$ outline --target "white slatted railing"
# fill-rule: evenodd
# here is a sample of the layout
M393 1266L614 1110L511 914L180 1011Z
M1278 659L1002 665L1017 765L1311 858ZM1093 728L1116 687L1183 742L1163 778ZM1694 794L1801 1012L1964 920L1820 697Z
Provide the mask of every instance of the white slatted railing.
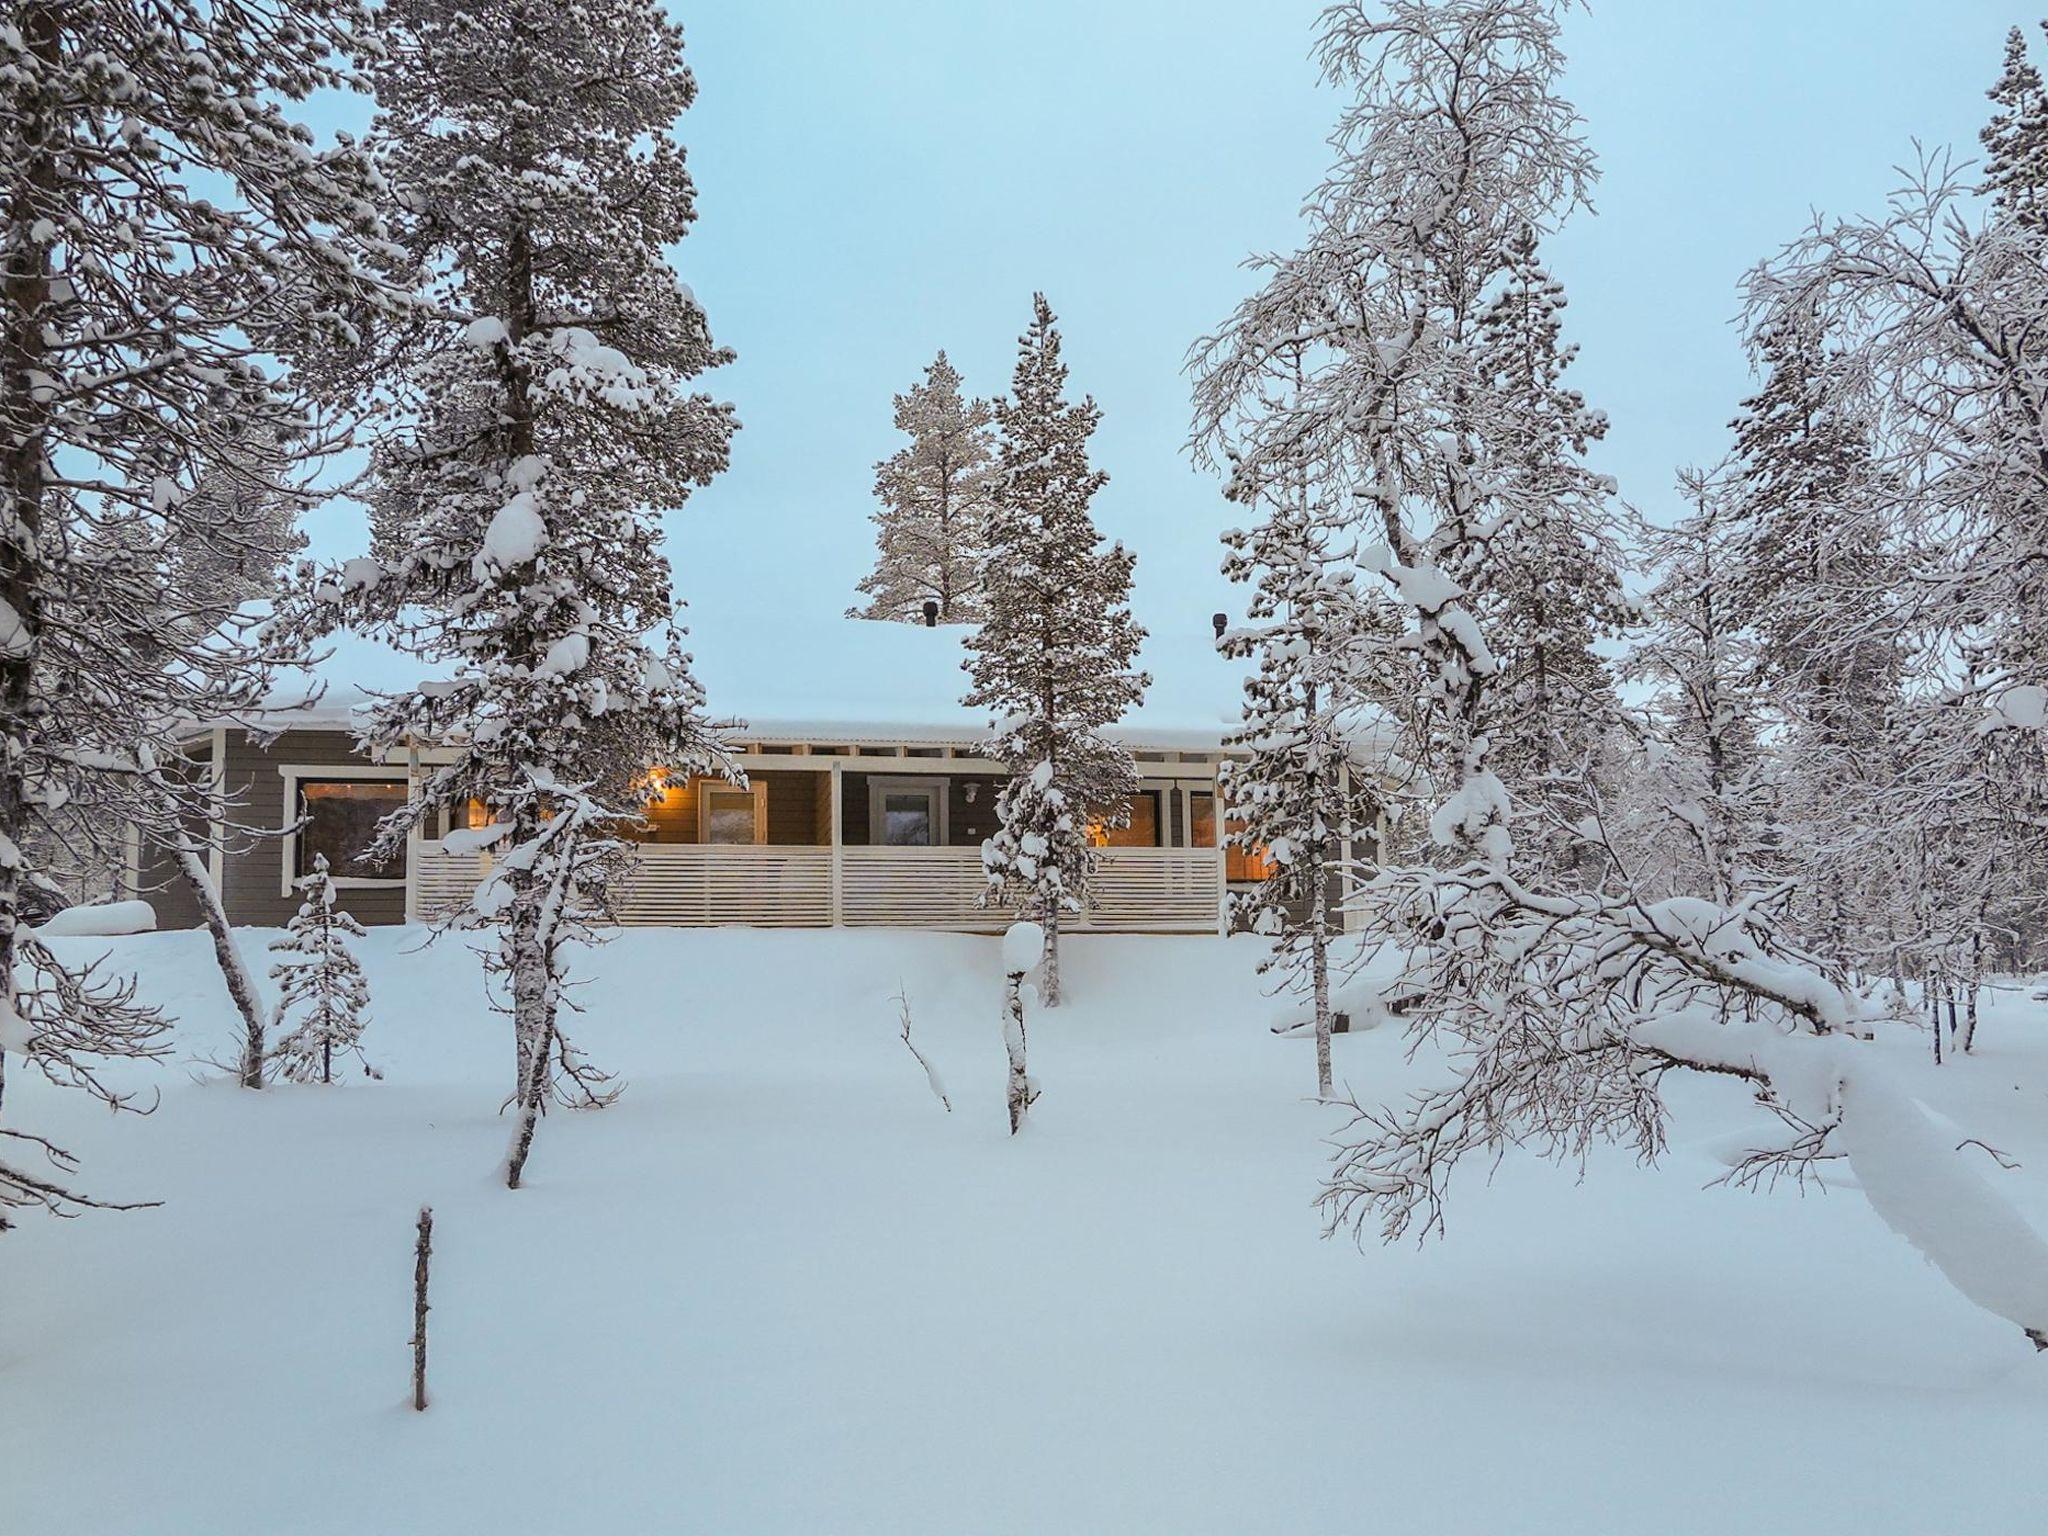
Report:
M1224 886L1218 851L1212 848L1112 848L1099 853L1089 910L1073 925L1080 930L1106 932L1216 932Z
M987 885L978 847L847 847L842 849L842 919L847 926L1000 932L1013 918L1001 909L981 909L975 904Z
M411 846L412 863L410 872L408 916L414 920L431 921L444 917L467 904L483 875L483 858L477 853L448 853L439 841L418 841Z
M827 847L646 844L634 849L634 865L614 899L618 920L628 925L805 927L828 926L833 920L833 850ZM846 926L994 932L1008 924L1010 913L976 907L985 883L978 848L845 847L840 850L840 919ZM1072 930L1114 932L1214 932L1224 882L1215 849L1123 848L1100 852L1091 909L1067 920ZM466 903L483 873L482 856L447 854L435 841L415 845L414 916L429 921Z
M831 853L829 848L765 845L761 846L644 844L634 848L631 867L614 896L615 915L623 925L826 927L831 923Z

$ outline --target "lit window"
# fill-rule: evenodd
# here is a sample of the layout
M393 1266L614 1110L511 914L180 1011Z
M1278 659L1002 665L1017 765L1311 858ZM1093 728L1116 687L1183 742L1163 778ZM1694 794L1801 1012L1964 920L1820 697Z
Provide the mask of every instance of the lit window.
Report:
M405 874L405 857L402 845L380 861L366 857L383 818L407 804L407 787L404 780L304 779L298 781L299 815L303 819L296 836L295 873L301 877L313 871L316 855L325 855L332 875L355 879L403 881Z
M1159 797L1155 791L1140 791L1129 797L1127 818L1124 826L1110 826L1103 820L1092 820L1088 828L1088 840L1095 847L1157 847L1161 845L1160 834Z
M1256 846L1250 849L1232 845L1225 849L1225 877L1229 883L1252 883L1270 878L1277 871L1277 864L1266 850ZM1217 841L1215 797L1208 793L1194 793L1189 796L1190 808L1190 845L1214 847ZM1224 828L1226 836L1240 832L1242 823L1226 818Z
M700 788L700 824L703 843L729 845L751 845L765 841L764 813L765 799L758 787L739 788L706 780Z

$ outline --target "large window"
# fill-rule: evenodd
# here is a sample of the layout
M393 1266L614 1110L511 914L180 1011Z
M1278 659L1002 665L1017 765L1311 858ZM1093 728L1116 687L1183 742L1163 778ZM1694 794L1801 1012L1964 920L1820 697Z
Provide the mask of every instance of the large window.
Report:
M331 874L343 880L399 883L406 877L403 845L381 861L366 856L382 819L407 803L407 786L403 778L320 777L309 771L305 777L295 777L298 827L294 840L293 872L296 877L312 872L316 855L325 855Z
M1277 864L1263 848L1232 845L1225 850L1225 879L1231 883L1250 883L1267 879L1277 870ZM1196 792L1189 795L1190 826L1190 846L1215 846L1218 842L1214 794ZM1226 818L1224 829L1226 836L1239 831L1242 824Z
M1123 826L1109 826L1104 818L1091 820L1088 830L1088 840L1095 847L1162 847L1159 793L1155 791L1140 791L1130 796L1126 821Z

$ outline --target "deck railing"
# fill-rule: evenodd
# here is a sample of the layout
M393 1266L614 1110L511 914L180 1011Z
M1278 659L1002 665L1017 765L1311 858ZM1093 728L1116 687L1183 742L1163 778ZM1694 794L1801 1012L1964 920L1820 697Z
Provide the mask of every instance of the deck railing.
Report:
M985 885L978 848L760 846L644 844L633 849L633 868L614 899L617 920L627 925L821 927L834 923L834 855L839 861L837 920L845 926L996 932L1007 924L1011 914L975 905ZM1067 920L1073 930L1113 932L1210 932L1216 929L1224 882L1216 850L1198 848L1119 848L1100 851L1091 908ZM416 844L411 915L425 921L443 916L466 901L484 871L482 855L447 853L437 841Z

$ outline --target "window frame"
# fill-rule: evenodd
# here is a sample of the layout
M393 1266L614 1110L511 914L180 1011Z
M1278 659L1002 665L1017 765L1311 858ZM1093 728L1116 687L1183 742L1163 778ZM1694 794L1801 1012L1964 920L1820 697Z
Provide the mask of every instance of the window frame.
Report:
M284 780L282 855L280 894L287 897L297 895L299 828L302 817L300 786L306 782L333 781L371 781L397 785L409 799L412 792L411 780L403 769L362 765L339 765L283 764L278 770ZM409 835L401 853L402 867L399 875L388 877L368 877L329 873L336 889L393 889L406 887L410 879L412 862L411 845L413 838Z
M697 839L699 845L720 847L761 846L767 844L767 798L765 781L753 778L745 787L735 786L719 777L699 777L695 784ZM750 844L715 843L710 835L713 796L718 793L750 796L753 814L752 839Z
M868 833L867 846L880 848L925 846L939 848L950 846L949 804L950 798L950 779L938 776L914 776L886 773L871 774L868 784ZM883 830L886 824L885 801L888 793L900 793L911 790L925 792L931 799L936 813L933 822L934 840L926 845L893 845L883 840Z
M1170 810L1166 791L1170 786L1146 781L1129 795L1130 802L1145 798L1151 802L1153 840L1149 843L1117 843L1111 840L1114 833L1104 820L1091 817L1086 832L1090 846L1100 851L1159 849L1171 847ZM1125 831L1136 822L1135 816L1123 827L1113 831Z

